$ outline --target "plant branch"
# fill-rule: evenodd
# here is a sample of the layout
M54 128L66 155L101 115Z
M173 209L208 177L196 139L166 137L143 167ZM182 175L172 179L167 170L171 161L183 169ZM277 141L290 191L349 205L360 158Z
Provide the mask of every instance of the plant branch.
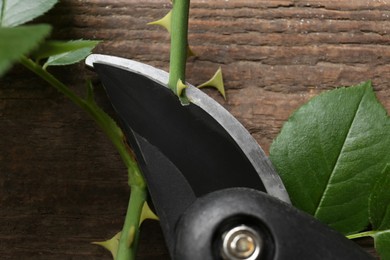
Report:
M20 61L24 66L49 83L49 84L55 88L90 115L104 132L117 149L122 159L129 171L129 185L136 185L140 187L145 187L145 182L135 160L132 156L130 151L125 141L125 137L122 130L117 125L115 121L109 116L91 99L85 100L77 95L64 84L29 58L22 57Z
M139 188L138 186L131 186L131 194L127 211L126 216L125 222L121 233L121 237L119 241L119 246L116 260L131 260L135 259L136 253L137 247L138 249L139 234L140 218L143 206L146 200L147 194L146 189Z
M170 57L169 80L168 85L171 90L177 95L177 84L180 79L183 83L185 81L186 63L187 59L188 45L188 24L189 14L190 0L173 0L173 4L171 26L171 48Z
M142 174L134 158L130 149L125 142L125 137L123 131L117 126L116 122L97 105L92 97L91 88L89 88L87 99L83 99L77 95L64 84L44 69L38 64L26 57L21 57L20 63L46 81L52 86L62 93L74 103L85 111L91 116L113 144L119 153L128 171L128 179L131 192L129 203L124 225L119 243L117 260L127 260L135 258L136 248L138 244L140 216L142 212L142 208L146 199L146 184Z

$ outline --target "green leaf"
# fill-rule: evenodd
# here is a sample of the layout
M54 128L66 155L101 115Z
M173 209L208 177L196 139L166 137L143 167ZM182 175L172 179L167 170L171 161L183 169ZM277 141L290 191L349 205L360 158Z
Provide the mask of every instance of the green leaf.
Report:
M0 25L3 17L3 11L4 13L3 5L4 7L3 2L5 0L0 0Z
M37 17L43 14L52 8L59 0L2 0L2 13L0 23L0 27L14 27L25 23L32 20Z
M385 230L387 231L375 232L377 233L373 236L374 240L374 245L379 255L381 260L390 260L390 230Z
M32 57L39 60L42 59L52 56L74 51L85 48L89 48L93 49L100 41L82 40L77 40L73 41L48 41L42 44L39 49L35 51L32 55Z
M23 55L25 55L38 46L41 41L50 33L51 29L50 25L32 25L30 26L23 26L12 28L0 28L0 76L16 61Z
M90 51L94 48L95 44L92 46L83 48L72 51L67 52L52 56L51 55L45 64L44 63L44 68L48 67L49 66L57 66L68 65L76 63L82 60L92 52Z
M373 227L375 231L373 236L375 243L375 247L380 256L382 260L390 260L390 164L387 164L375 186L369 200L369 210L370 220Z
M377 182L369 199L369 211L370 221L372 225L374 230L381 230L390 229L390 164L388 164L383 171L382 175Z
M270 150L270 158L280 174L292 201L295 206L305 211L344 234L355 233L362 230L369 224L368 215L368 198L382 170L389 160L390 150L390 125L388 116L382 105L377 100L369 81L354 87L342 88L324 93L314 98L295 112L284 125L280 134L273 143Z

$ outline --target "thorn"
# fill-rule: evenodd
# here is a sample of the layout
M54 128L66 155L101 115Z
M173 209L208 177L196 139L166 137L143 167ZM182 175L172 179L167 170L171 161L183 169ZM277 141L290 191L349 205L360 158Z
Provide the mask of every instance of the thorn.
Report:
M114 237L108 240L100 242L92 242L92 244L98 245L103 247L109 251L110 251L112 255L114 260L116 259L116 257L119 245L119 241L121 234L121 232L118 232Z
M171 30L171 22L172 10L168 12L162 19L148 23L148 25L158 25L164 27L170 34Z
M132 245L134 241L135 233L135 227L133 226L131 226L128 233L127 242L127 246L129 249Z
M162 19L148 23L148 25L158 25L163 27L169 32L167 33L171 33L171 24L172 10L168 12ZM187 47L187 58L190 57L195 57L196 55L188 45Z
M151 210L147 202L144 202L144 203L141 214L140 218L140 222L139 225L140 225L147 219L156 220L158 221L159 219L157 215Z
M213 87L217 89L226 101L225 87L224 89L223 77L221 67L219 67L219 68L212 78L206 82L198 86L198 88L209 87Z
M183 82L179 79L176 86L176 90L177 94L179 97L181 96L184 89L187 88L187 85L183 84Z
M193 51L189 45L187 47L187 58L190 57L196 57L197 56Z

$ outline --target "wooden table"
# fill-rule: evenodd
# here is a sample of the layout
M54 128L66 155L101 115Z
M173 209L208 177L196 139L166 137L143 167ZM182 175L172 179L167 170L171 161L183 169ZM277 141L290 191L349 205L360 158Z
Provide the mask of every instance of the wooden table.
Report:
M284 122L293 111L314 95L337 86L354 84L371 79L378 97L389 112L390 108L390 0L360 0L348 1L316 0L300 1L278 0L269 1L261 0L193 0L191 6L190 33L189 42L197 56L188 61L188 81L196 85L204 82L221 66L223 70L228 99L224 101L215 91L206 91L236 116L267 151ZM48 85L20 66L17 66L0 81L0 254L2 259L110 259L109 253L89 242L108 239L121 229L129 193L125 170L116 151L89 117ZM55 25L53 37L57 39L98 39L103 41L94 52L131 58L167 70L169 53L169 36L163 29L145 24L163 17L171 7L168 0L64 0L40 20ZM95 84L98 101L108 112L112 111L94 73L86 70L83 64L50 70L79 93L84 93L84 78L91 78ZM138 259L169 259L160 230L157 222L147 222L143 229ZM368 249L372 250L371 241L366 241Z

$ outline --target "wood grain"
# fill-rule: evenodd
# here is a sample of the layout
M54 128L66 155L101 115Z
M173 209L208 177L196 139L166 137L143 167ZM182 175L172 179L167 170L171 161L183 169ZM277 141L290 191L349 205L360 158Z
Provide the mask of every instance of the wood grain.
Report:
M193 0L191 6L190 33L189 42L197 56L188 61L187 80L195 85L204 82L221 66L223 70L228 98L226 102L214 91L205 90L240 120L267 151L284 122L293 111L314 95L338 86L355 84L371 79L380 102L390 111L390 0L327 1L323 0L299 1L276 0L272 1ZM121 229L129 192L127 187L125 170L115 150L86 114L77 108L53 89L20 66L16 67L0 80L0 254L2 259L110 259L110 255L89 242L108 239ZM95 49L96 53L115 55L138 60L168 70L169 38L166 31L146 23L160 18L170 10L170 1L162 0L64 0L38 21L54 24L53 39L98 39L104 41ZM55 74L79 93L84 93L84 78L91 78L97 87L97 100L108 112L112 111L95 75L81 64L61 69L51 69ZM143 229L139 259L169 259L158 223L148 222ZM363 240L362 244L372 251L372 241Z

